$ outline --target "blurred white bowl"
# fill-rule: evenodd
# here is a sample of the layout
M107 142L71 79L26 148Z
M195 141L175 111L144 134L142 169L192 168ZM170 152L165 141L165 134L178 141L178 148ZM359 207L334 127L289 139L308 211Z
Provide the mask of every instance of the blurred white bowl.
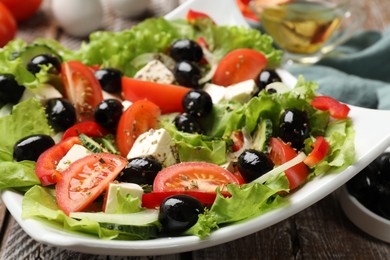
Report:
M390 243L390 220L389 220L378 215L368 209L363 205L353 196L349 193L345 185L341 187L339 196L339 200L342 208L347 217L359 228L363 231L372 236L386 242Z

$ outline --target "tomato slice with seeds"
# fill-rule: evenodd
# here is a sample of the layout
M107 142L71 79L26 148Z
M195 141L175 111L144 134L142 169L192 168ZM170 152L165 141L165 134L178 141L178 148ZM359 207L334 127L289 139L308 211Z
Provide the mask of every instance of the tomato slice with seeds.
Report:
M56 183L56 197L59 208L65 212L68 216L70 212L77 212L82 211L96 200L97 197L108 187L109 183L113 181L121 171L127 164L127 159L123 157L107 153L100 153L96 154L92 154L75 161L62 174L63 178Z
M217 187L221 187L222 191L226 185L231 183L239 185L241 183L236 176L227 170L217 165L206 162L184 162L164 168L157 174L153 184L153 192L181 191L215 192Z
M224 57L222 59L218 65L212 80L214 84L222 86L227 86L235 84L246 80L255 79L259 74L265 67L267 63L267 58L261 52L251 49L247 49L246 48L233 50Z
M60 161L72 147L73 145L82 143L78 137L72 137L58 143L47 150L40 155L38 159L36 164L36 168L35 172L40 181L43 186L46 186L54 184L61 179L61 173L56 170L57 165Z
M157 125L158 119L161 113L160 108L152 102L147 100L140 100L135 102L123 113L120 118L117 129L116 141L118 149L123 156L127 156L135 141L138 136L143 133L153 128Z
M94 121L94 110L97 105L103 100L103 93L99 82L95 76L92 70L87 66L78 61L70 61L62 63L61 68L61 76L65 91L65 95L76 108L77 117L79 122L88 121Z

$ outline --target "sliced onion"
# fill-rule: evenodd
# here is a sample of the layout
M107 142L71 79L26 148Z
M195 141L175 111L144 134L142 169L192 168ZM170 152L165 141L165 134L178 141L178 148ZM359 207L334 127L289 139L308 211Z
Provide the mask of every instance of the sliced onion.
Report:
M256 179L251 182L255 182L260 183L262 184L268 180L279 175L279 174L292 167L298 164L299 163L303 162L306 157L305 153L302 152L297 155L297 156L285 163L272 169L272 170L268 172Z

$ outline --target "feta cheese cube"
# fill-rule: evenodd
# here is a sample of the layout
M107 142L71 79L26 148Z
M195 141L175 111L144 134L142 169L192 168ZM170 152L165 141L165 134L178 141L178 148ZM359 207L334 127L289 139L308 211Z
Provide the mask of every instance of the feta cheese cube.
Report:
M161 163L165 167L172 165L176 163L176 157L174 152L173 143L171 138L168 132L164 129L160 129L156 130L152 129L140 135L135 141L132 147L127 156L127 159L138 157L152 156Z
M211 83L207 83L204 87L203 90L207 92L210 96L213 104L217 104L224 100L226 91L226 87L216 85Z
M123 109L123 111L126 111L132 104L132 102L127 100L123 100L125 101L122 101Z
M105 213L115 213L117 210L118 205L119 207L118 198L118 194L125 197L125 196L130 195L132 196L130 197L142 199L143 191L142 187L136 184L132 183L110 183L107 194L107 198L105 204Z
M258 90L258 88L254 80L249 80L245 81L226 87L225 97L224 95L225 100L234 101L241 102L239 103L244 103L248 101Z
M71 147L71 148L62 159L61 159L56 168L57 171L61 172L69 168L69 165L77 160L93 153L83 146L78 144L76 144Z
M141 69L135 74L134 78L137 79L154 82L164 84L172 84L175 80L175 78L173 74L163 63L158 60L153 60L148 63Z

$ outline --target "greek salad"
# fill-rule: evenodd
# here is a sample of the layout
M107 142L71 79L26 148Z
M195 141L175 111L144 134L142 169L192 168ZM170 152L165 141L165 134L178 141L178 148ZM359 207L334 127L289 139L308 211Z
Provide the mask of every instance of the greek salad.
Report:
M257 30L238 27L219 26L206 14L190 11L184 20L167 21L163 18L151 18L123 32L96 31L78 50L68 50L55 40L39 39L29 44L21 40L14 40L0 50L0 189L12 189L24 194L21 217L41 219L68 231L79 232L105 239L150 239L167 236L194 235L205 238L213 231L223 226L247 220L288 203L288 195L317 175L340 171L354 162L354 132L348 106L329 97L316 95L317 84L300 77L295 87L290 89L282 81L276 69L281 62L281 52L273 47L271 38Z

